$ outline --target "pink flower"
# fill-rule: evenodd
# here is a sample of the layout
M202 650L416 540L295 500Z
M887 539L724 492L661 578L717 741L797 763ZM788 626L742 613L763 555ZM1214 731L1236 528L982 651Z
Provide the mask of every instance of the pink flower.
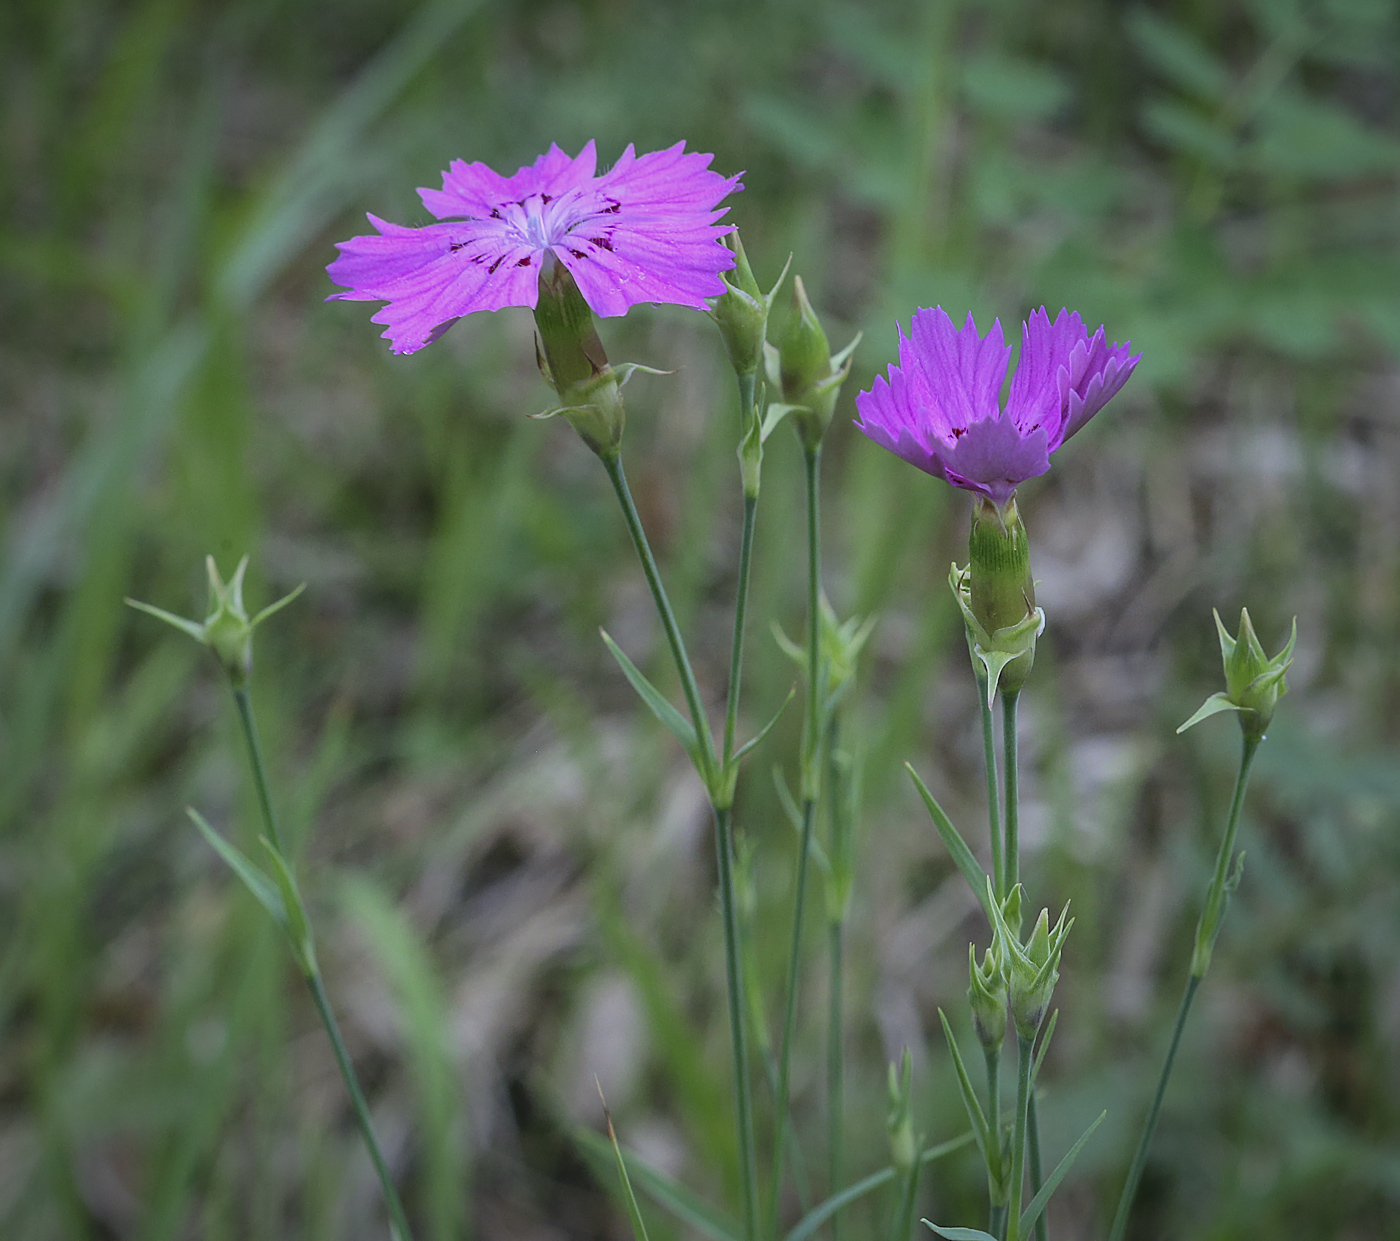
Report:
M440 190L418 189L425 206L441 223L411 229L368 216L379 233L338 243L340 255L327 269L332 280L346 289L332 298L388 302L374 316L397 353L410 353L437 339L457 318L476 311L536 305L538 276L545 255L551 251L569 271L595 314L616 317L638 302L664 302L705 310L705 299L726 292L719 273L734 267L734 255L718 239L733 228L715 224L727 209L715 205L742 183L708 170L712 155L684 152L684 143L638 157L630 144L610 171L595 176L596 154L592 140L572 159L557 147L508 178L479 163L452 162Z
M979 336L971 314L959 330L941 308L916 310L908 338L900 329L899 362L857 398L858 428L880 445L928 473L1004 506L1020 482L1048 471L1050 454L1089 421L1127 381L1141 355L1130 355L1129 343L1108 345L1102 325L1091 339L1079 316L1063 309L1052 323L1043 307L1023 325L1023 347L1004 411L999 403L1010 352L997 319L985 339Z

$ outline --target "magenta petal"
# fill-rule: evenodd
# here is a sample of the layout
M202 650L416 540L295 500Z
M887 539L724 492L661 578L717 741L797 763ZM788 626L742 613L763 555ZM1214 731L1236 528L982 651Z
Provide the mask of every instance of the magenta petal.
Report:
M380 234L340 243L341 255L327 270L346 291L335 296L350 300L382 300L390 303L376 315L398 352L410 352L433 340L447 321L477 311L536 304L538 272L546 254L553 253L569 270L595 313L618 316L638 302L660 302L705 309L705 299L725 292L720 273L734 267L734 256L719 240L731 227L717 223L725 213L719 201L742 185L738 177L724 178L708 168L713 156L685 151L683 143L638 157L630 145L614 167L598 177L592 141L574 158L556 147L507 178L480 163L454 162L444 175L442 190L420 189L423 203L442 223L416 230L371 219Z
M1076 349L1085 345L1089 337L1079 315L1062 309L1052 324L1044 307L1031 314L1024 325L1022 350L1008 396L1007 412L1023 432L1028 433L1037 428L1045 428L1051 452L1062 442L1067 397Z
M414 230L369 217L381 235L357 237L339 244L340 255L327 269L333 280L348 287L332 299L388 301L372 320L388 327L383 335L392 341L395 353L413 352L436 339L449 321L476 310L496 310L508 305L533 305L536 298L538 259L530 250L513 244L498 231L484 230L474 222L445 223Z
M1105 341L1105 329L1101 326L1087 347L1081 372L1074 380L1068 394L1065 427L1062 440L1067 440L1086 424L1127 382L1141 356L1130 354L1131 343L1107 345Z
M941 308L916 311L912 318L910 337L900 339L900 363L919 397L932 432L949 444L973 422L996 416L999 411L999 395L1011 349L1004 345L1000 320L995 320L985 339L979 336L971 313L960 330Z
M953 448L942 453L945 476L953 484L986 496L999 506L1005 505L1021 481L1046 473L1049 468L1049 449L1047 432L1040 427L1025 435L1008 414L972 424Z
M1024 323L1022 354L1003 413L998 402L1009 350L1004 346L999 322L981 339L971 315L960 330L941 308L916 310L908 337L899 332L899 363L857 397L857 427L875 442L925 471L1004 506L1021 482L1047 472L1050 455L1121 388L1138 360L1125 345L1106 346L1102 327L1091 340L1079 316L1063 309L1052 323L1043 307Z

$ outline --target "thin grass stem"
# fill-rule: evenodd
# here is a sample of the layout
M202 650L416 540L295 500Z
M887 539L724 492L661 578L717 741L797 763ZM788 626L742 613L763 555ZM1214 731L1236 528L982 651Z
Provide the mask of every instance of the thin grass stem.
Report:
M820 446L805 450L808 581L807 665L808 680L807 717L804 733L802 818L796 869L793 921L783 1025L779 1054L778 1093L775 1101L774 1144L767 1212L767 1237L778 1237L778 1212L788 1119L792 1047L795 1033L797 1001L805 907L806 882L819 783L818 759L821 741L822 691L820 676L820 555L819 502Z
M1224 910L1230 865L1252 764L1261 739L1246 734L1230 806L1226 829L1219 847L1214 871L1201 916L1191 971L1182 997L1167 1054L1119 1202L1108 1241L1122 1241L1141 1179L1183 1032L1197 991L1209 966L1210 953Z
M1005 1241L1020 1241L1020 1221L1027 1141L1031 1070L1033 1062L1033 1040L1018 1036L1018 1080L1016 1109L1013 1135L1010 1198L1007 1210Z
M1009 893L1020 880L1019 831L1019 786L1017 720L1017 705L1019 696L1018 692L1002 693L1005 796L1004 823L1005 840L1004 859L1004 890Z
M754 1241L757 1222L757 1178L752 1103L748 1071L747 1035L743 1012L743 983L741 969L737 904L735 897L733 866L732 811L729 807L715 807L717 863L725 944L725 962L734 1067L734 1081L745 1241Z
M1035 1090L1033 1086L1028 1101L1028 1158L1031 1189L1033 1196L1039 1193L1043 1184L1041 1151ZM1034 1227L1036 1241L1048 1241L1047 1211L1042 1211L1036 1220Z
M701 701L697 683L674 613L661 580L657 566L628 485L620 456L614 453L600 458L617 495L626 523L653 597L675 664L697 737L704 769L700 774L709 788L713 786L715 761L713 739Z
M379 1179L392 1225L400 1241L411 1241L412 1237L403 1206L384 1157L376 1139L367 1102L329 1001L319 969L312 960L303 974L332 1047L338 1067L351 1100L362 1135ZM281 855L282 846L268 784L257 727L246 685L235 685L232 690L238 708L268 840Z
M978 677L979 703L981 713L987 792L990 840L992 859L994 889L999 900L1005 897L1007 890L999 799L997 764L994 729L993 710L987 698L984 678Z
M843 1175L844 1101L844 1025L843 1018L844 996L844 925L840 920L829 923L829 986L827 1084L828 1106L828 1174L829 1192L834 1193ZM841 1232L839 1214L833 1213L831 1224L831 1241L840 1241Z
M721 765L727 770L734 756L738 718L743 648L758 495L745 491L735 607L734 623ZM740 398L741 427L746 432L755 417L755 374L738 375Z

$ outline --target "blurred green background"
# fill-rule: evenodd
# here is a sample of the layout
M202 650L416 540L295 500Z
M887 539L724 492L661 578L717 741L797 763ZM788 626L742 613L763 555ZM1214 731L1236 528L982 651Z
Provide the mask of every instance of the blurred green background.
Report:
M1016 322L1032 307L1069 305L1145 355L1128 389L1022 496L1050 626L1022 710L1027 871L1036 905L1076 902L1041 1113L1052 1160L1103 1106L1110 1114L1050 1212L1057 1239L1102 1236L1161 1055L1235 762L1229 721L1172 731L1220 681L1210 609L1249 607L1270 650L1299 617L1293 686L1258 765L1241 841L1249 863L1187 1037L1142 1194L1134 1238L1400 1238L1400 836L1400 16L1391 0L948 1L339 0L7 0L0 10L0 1230L4 1240L384 1237L376 1190L323 1038L280 940L184 819L188 803L245 844L257 831L227 694L214 663L192 643L121 606L127 594L188 614L203 610L202 555L250 555L253 607L305 580L306 595L261 632L254 691L337 1003L422 1240L627 1236L610 1171L590 1163L572 1134L598 1122L597 1073L626 1143L715 1203L734 1204L722 965L705 797L674 744L641 709L597 638L599 624L667 684L649 601L601 470L565 425L524 418L547 404L524 310L472 318L421 354L394 359L360 304L324 303L333 241L364 230L363 213L425 223L414 191L459 157L511 171L556 141L571 152L594 137L602 160L684 139L747 184L731 207L764 283L791 250L837 345L866 330L826 454L827 588L840 612L879 615L855 706L864 791L849 984L851 1176L884 1165L884 1063L913 1048L919 1127L934 1142L964 1129L935 1007L967 1035L965 951L986 929L900 770L910 758L973 840L984 837L976 702L944 580L965 536L967 503L854 433L852 397L894 353L894 320L925 304ZM677 372L630 385L627 462L709 694L723 692L738 517L733 384L712 326L695 313L644 307L601 326L611 354ZM802 627L800 455L784 430L767 453L746 726L767 718L793 679L766 626ZM755 959L774 1003L782 974L793 847L768 771L795 754L795 711L752 763L738 816L755 849ZM794 1083L805 1157L820 1170L824 994L817 913ZM929 1168L921 1213L980 1224L980 1165L970 1152ZM853 1209L848 1236L883 1236L886 1200ZM653 1237L693 1235L648 1204Z

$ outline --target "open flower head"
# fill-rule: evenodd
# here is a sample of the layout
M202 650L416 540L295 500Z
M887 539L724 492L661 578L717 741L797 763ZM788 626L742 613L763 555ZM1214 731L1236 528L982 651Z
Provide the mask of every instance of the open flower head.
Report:
M735 267L734 254L718 240L732 228L716 223L727 210L716 205L742 183L709 170L712 155L684 151L684 143L638 157L630 144L611 170L596 176L596 151L592 140L574 158L556 146L512 176L502 176L481 163L454 162L444 174L442 190L418 189L425 207L441 222L414 229L368 216L378 233L338 243L340 255L326 270L343 291L332 298L387 302L374 316L397 353L410 353L437 339L463 314L512 306L535 307L542 260L551 252L570 272L594 313L616 317L638 302L670 303L700 309L727 289L719 273Z
M1062 310L1052 323L1043 307L1024 324L1021 357L1003 410L1000 397L1010 354L998 319L984 339L970 314L961 330L941 308L916 310L907 338L900 328L899 362L857 398L858 428L877 443L924 471L1004 506L1020 482L1048 471L1050 454L1091 419L1126 382L1141 355L1130 355L1130 344L1107 344L1103 326L1091 337L1078 314Z

